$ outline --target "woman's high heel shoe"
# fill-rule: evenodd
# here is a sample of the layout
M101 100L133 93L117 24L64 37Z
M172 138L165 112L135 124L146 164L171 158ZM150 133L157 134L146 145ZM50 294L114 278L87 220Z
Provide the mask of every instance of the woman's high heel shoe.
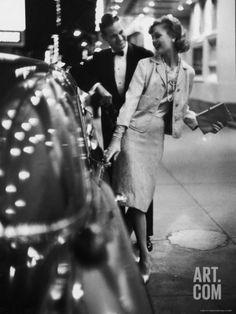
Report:
M149 261L149 263L140 261L139 263L139 267L141 276L144 283L145 284L147 284L150 278L151 272L151 265Z
M143 283L146 284L147 284L150 278L150 274L141 274L142 280L143 278Z

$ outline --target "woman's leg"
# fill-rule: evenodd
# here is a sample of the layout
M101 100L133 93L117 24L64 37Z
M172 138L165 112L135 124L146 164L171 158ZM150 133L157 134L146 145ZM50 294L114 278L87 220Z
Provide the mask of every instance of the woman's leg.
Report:
M128 208L127 213L126 210L125 206L119 206L121 211L123 220L124 220L127 231L129 236L131 236L131 235L133 231L133 225L132 220L130 216L130 212Z
M146 227L146 217L145 213L135 208L130 208L131 213L132 217L133 227L137 241L138 246L140 251L140 260L139 264L141 273L143 275L150 275L151 262L149 253L147 249L146 240L147 236Z

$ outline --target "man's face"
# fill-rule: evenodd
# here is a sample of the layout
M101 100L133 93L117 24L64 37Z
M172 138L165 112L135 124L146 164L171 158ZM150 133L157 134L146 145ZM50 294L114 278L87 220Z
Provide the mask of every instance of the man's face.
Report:
M119 21L116 21L114 24L108 27L104 30L103 37L105 41L107 41L111 48L116 52L121 50L124 49L127 39L124 30Z

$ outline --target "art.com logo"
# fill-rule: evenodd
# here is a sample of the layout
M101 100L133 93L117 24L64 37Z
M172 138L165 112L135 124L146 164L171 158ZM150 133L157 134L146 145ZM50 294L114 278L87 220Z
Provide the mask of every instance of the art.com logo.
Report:
M193 298L196 300L221 300L222 294L221 279L218 279L217 273L218 269L218 267L196 267L193 279Z

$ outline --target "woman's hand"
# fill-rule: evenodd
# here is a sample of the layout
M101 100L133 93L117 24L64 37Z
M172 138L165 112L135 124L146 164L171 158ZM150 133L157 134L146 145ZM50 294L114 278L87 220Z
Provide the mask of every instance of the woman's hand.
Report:
M218 121L214 124L212 124L213 131L211 132L215 133L219 132L224 126L220 121Z
M215 134L219 132L224 126L220 121L216 121L218 122L212 124L208 126L204 126L206 125L200 127L203 133L205 134L211 132L209 133L213 133Z
M211 130L208 131L212 133L217 133L225 126L219 121L217 121L217 122L211 125Z
M116 160L121 150L121 139L113 136L112 140L108 148L105 150L104 155L104 160L108 163L113 156L114 161Z
M114 162L116 160L121 150L121 140L126 130L126 127L122 125L117 125L113 134L111 142L108 148L105 150L104 155L104 160L107 162L109 162L112 157L113 157Z

